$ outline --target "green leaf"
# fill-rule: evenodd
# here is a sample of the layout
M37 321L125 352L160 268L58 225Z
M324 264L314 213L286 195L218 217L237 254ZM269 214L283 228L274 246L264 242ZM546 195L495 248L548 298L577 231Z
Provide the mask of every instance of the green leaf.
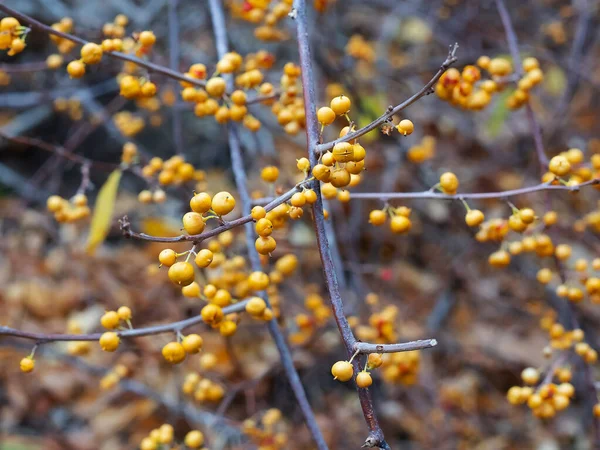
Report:
M497 99L490 116L486 124L486 129L488 133L492 138L497 136L500 132L509 114L509 110L507 106L507 102L508 98L512 93L506 90L496 97Z
M110 228L116 198L119 184L122 173L118 168L112 172L100 190L96 200L88 238L87 247L86 249L89 254L93 254L95 250L105 239Z
M363 111L358 117L356 122L357 128L361 128L367 125L379 117L387 108L383 94L376 94L361 98L361 108ZM379 135L379 131L376 127L376 129L364 135L362 139L367 142L375 140Z
M544 82L543 86L546 91L553 96L557 96L561 95L566 87L567 83L567 78L564 72L559 66L553 66L544 72Z

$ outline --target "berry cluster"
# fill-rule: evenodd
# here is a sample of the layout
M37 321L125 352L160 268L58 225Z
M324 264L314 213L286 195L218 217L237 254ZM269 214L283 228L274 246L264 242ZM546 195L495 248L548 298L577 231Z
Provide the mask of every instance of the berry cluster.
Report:
M187 374L182 385L182 390L184 394L192 396L199 403L217 403L223 398L225 391L222 385L208 378L202 377L199 373L193 372Z
M54 35L50 35L50 38L57 47L60 54L67 54L72 51L76 44L71 40ZM68 33L72 31L74 26L74 23L72 19L68 17L63 17L59 22L52 24L52 28L57 31L64 33Z
M7 55L13 56L23 51L26 46L25 41L25 37L28 31L26 27L21 26L18 20L13 17L5 17L0 20L0 50L4 50L8 49Z
M89 341L72 341L67 344L67 351L70 355L75 356L83 356L88 354L91 349L91 345ZM82 334L83 330L78 322L74 320L70 320L67 325L67 329L68 333L75 334Z
M254 32L254 36L258 39L264 41L282 41L288 39L288 33L277 27L278 23L290 13L293 1L291 0L284 0L276 2L271 2L271 0L244 0L240 1L231 2L230 6L232 15L248 22L258 25Z
M205 177L205 171L197 169L190 163L186 162L183 156L176 155L166 160L156 157L151 158L149 162L142 167L142 174L150 184L159 184L163 186L181 185L183 183L195 181L196 182L204 181ZM160 204L161 199L155 199L152 193L148 191L142 191L138 197L141 203L149 203L153 201ZM199 202L203 197L199 196L192 202ZM197 185L196 188L202 188L204 185Z
M199 80L206 80L203 90L186 81L181 82L182 89L181 96L185 102L195 103L194 112L197 117L213 116L216 121L221 124L231 121L240 122L249 130L255 132L259 130L261 126L260 122L248 112L246 90L258 89L260 95L269 95L273 93L273 86L269 83L263 83L264 77L262 70L271 68L274 62L273 56L269 52L262 51L255 54L250 54L243 58L239 53L230 52L217 62L214 75L207 80L207 69L205 65L200 63L192 64L185 75L191 78ZM228 93L226 79L219 74L235 74L235 84L238 89Z
M138 134L144 129L145 125L145 120L140 116L133 113L129 111L120 111L113 115L113 122L123 136L128 137L132 137Z
M76 195L69 200L63 198L57 195L53 195L48 198L46 205L49 212L53 213L57 222L64 223L73 223L84 219L90 216L90 209L88 205L88 200L86 195L81 193Z
M295 135L300 131L305 128L305 114L304 101L301 94L302 93L300 79L301 71L299 66L293 63L289 62L283 66L283 73L280 79L279 89L279 94L276 101L264 102L266 104L271 104L271 111L276 117L279 124L284 127L284 131L290 135ZM264 83L260 87L260 91L262 95L273 95L276 91L272 84L268 83Z
M388 215L390 216L390 223L389 221L390 230L395 234L406 234L412 227L412 223L410 219L411 209L405 206L397 207L397 208L387 204L383 209L372 210L369 215L369 223L375 226L381 226L386 223Z
M529 366L522 371L521 376L525 386L512 386L507 393L507 398L510 403L514 405L526 404L532 411L535 416L540 418L547 419L554 417L556 413L566 409L570 404L571 400L575 394L575 390L571 382L572 374L570 369L565 367L558 367L552 372L539 385L540 375L539 370ZM552 382L553 377L558 379L559 385Z
M176 441L174 437L174 428L169 424L163 424L158 428L154 429L145 437L140 441L140 450L159 450L165 448L182 448ZM190 430L185 436L182 445L190 449L202 449L207 450L203 446L205 438L203 433L198 430Z
M431 159L435 156L436 139L432 136L425 135L419 143L410 147L407 152L407 159L411 162L415 164L420 164Z
M331 316L331 310L324 304L323 297L317 293L309 293L304 300L304 306L308 312L296 314L295 323L298 330L290 335L290 341L299 345L309 340L319 328L323 326Z
M420 365L420 351L409 351L407 352L383 354L383 360L382 375L384 380L389 383L396 384L411 385L415 384L418 378L418 374Z
M125 365L121 364L117 364L113 369L109 371L101 378L100 382L100 386L103 390L107 390L112 389L124 378L129 375L129 369Z
M257 414L256 417L250 418L245 420L242 425L243 432L250 437L252 441L257 445L259 449L270 450L278 450L286 448L288 444L288 437L287 428L282 418L282 413L279 409L271 408L261 414Z

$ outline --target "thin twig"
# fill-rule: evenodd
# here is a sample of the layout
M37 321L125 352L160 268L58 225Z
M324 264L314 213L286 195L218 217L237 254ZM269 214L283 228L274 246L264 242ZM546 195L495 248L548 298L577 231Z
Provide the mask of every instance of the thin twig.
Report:
M424 199L452 200L473 199L502 199L544 191L554 190L559 191L578 192L582 187L591 186L596 186L600 184L600 178L596 178L574 185L552 184L552 181L538 184L534 186L504 191L477 193L468 193L446 194L429 190L418 192L381 192L351 193L351 200L366 199L378 199L383 201L395 199L417 200ZM271 197L257 199L252 202L256 205L262 205L274 201Z
M96 341L101 337L102 333L81 334L49 334L24 331L4 326L0 326L0 336L10 336L37 341L39 343L43 343L63 341ZM180 331L202 322L202 318L199 314L198 316L176 322L142 328L119 331L115 331L120 338L131 338ZM244 311L248 300L244 300L223 308L223 313L226 315L232 313Z
M179 23L177 13L178 0L168 0L168 33L169 55L169 65L172 70L178 71L180 49L179 48ZM181 155L183 154L183 137L181 115L181 111L177 108L172 108L171 114L173 123L173 138L176 154Z
M218 235L226 231L242 225L251 223L253 219L248 209L244 216L234 220L225 222L220 226L197 235L183 235L172 237L153 236L143 233L133 232L130 227L130 223L126 215L120 220L122 233L127 237L155 242L182 242L189 241L198 243L210 238ZM308 184L307 179L280 196L274 199L266 205L264 207L266 211L270 211L288 200L305 185Z
M356 139L365 134L377 128L384 123L390 120L392 117L418 100L422 97L431 93L434 85L448 68L457 60L456 53L459 44L455 44L451 46L447 57L431 80L426 84L416 93L397 106L388 108L388 110L378 118L364 127L357 130L333 141L317 145L315 148L316 153L321 154L333 148L338 142L347 142Z
M507 8L503 0L496 0L496 4L505 32L508 43L510 53L513 60L514 71L520 77L523 71L520 56L517 37ZM541 127L529 102L525 106L529 124L534 140L535 147L538 160L542 172L547 169L549 160L545 153L543 145Z
M388 344L374 344L361 342L357 342L354 346L354 349L361 354L380 353L394 353L419 350L434 347L438 344L436 339L427 339L425 340L417 340L404 343Z

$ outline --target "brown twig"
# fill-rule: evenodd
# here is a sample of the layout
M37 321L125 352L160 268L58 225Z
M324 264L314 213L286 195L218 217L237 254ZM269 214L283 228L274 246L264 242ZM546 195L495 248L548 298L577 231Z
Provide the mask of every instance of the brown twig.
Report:
M338 142L347 142L358 138L371 131L376 129L381 125L388 121L395 115L417 101L422 97L431 93L435 84L447 69L457 60L456 55L458 48L458 43L451 46L447 57L431 80L426 84L416 93L395 107L389 107L387 111L374 121L365 126L336 140L321 144L315 145L315 152L319 154L323 153L333 148Z
M145 240L155 242L184 242L186 241L199 243L207 239L218 235L226 231L251 222L254 220L249 211L245 215L237 219L230 221L226 221L220 226L197 235L183 235L172 237L153 236L143 233L133 232L130 227L130 223L126 215L120 220L121 228L124 236L136 239ZM266 211L270 211L288 200L305 185L308 184L309 180L305 180L280 196L274 199L266 205L264 207Z

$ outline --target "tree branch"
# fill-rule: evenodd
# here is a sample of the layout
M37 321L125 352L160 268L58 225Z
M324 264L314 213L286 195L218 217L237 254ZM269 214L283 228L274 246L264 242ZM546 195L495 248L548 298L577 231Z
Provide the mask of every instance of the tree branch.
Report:
M101 337L102 333L83 334L49 334L24 331L4 326L0 326L0 336L10 336L37 341L39 343L43 343L63 341L96 341ZM132 338L171 332L181 331L204 321L199 314L198 316L176 322L142 328L119 331L115 333L121 338ZM244 311L248 300L244 300L224 308L222 312L226 315L231 313Z
M235 220L225 222L220 226L197 235L183 235L172 237L153 236L143 233L133 232L130 227L131 225L126 215L120 221L121 229L124 235L131 238L156 242L165 242L169 243L190 241L198 243L241 225L250 224L253 220L249 210L244 207L245 215ZM266 211L270 211L291 198L293 194L301 190L303 186L308 184L310 180L305 180L280 196L274 199L264 206Z
M319 428L298 374L295 368L290 350L275 318L268 322L268 329L280 354L282 365L310 432L319 450L328 450L328 447ZM241 200L243 212L248 218L252 207L252 203L246 183L246 176L237 128L235 124L229 124L227 131L233 172L237 189ZM228 51L227 33L223 8L221 0L209 0L210 10L218 55L221 59ZM245 222L246 232L246 241L249 259L253 271L261 271L262 267L258 253L255 248L253 236L254 232L252 224L249 220ZM270 303L267 294L263 291L260 295L270 308ZM230 90L232 87L232 77L228 74L225 78ZM277 206L270 203L272 207Z
M422 97L431 93L435 84L447 69L457 60L456 53L459 44L455 44L451 46L447 57L431 80L416 93L400 104L394 107L389 106L388 111L375 120L364 127L335 140L330 142L316 145L315 150L317 154L323 153L333 148L338 143L351 141L358 138L367 133L377 128L398 113L414 103Z

